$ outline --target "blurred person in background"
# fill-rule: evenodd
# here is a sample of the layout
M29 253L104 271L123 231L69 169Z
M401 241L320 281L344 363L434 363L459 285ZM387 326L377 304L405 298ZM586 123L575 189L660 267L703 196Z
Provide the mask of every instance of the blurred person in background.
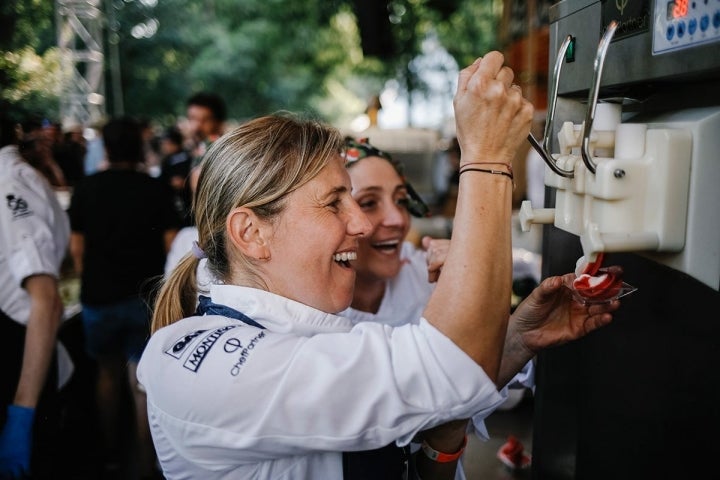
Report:
M55 143L56 133L57 127L46 120L42 120L38 118L31 117L22 122L22 132L20 142L20 153L27 162L41 172L50 183L57 190L66 189L68 185L62 169L55 160L53 151Z
M159 177L161 170L161 163L162 155L159 149L159 140L156 134L155 128L151 120L143 117L137 120L141 128L143 144L143 161L140 166L152 177Z
M193 157L193 166L198 165L209 146L223 134L225 129L225 122L227 119L227 109L226 104L223 98L217 94L210 92L197 92L190 97L186 103L186 110L189 134L193 143L193 145L191 153Z
M0 391L2 407L0 414L0 478L53 478L53 468L57 463L57 436L60 424L58 398L57 333L63 317L63 306L58 286L62 261L66 256L70 232L68 218L47 179L21 157L18 142L20 131L16 123L6 117L4 107L0 112L0 230L0 337L3 343L0 352ZM41 143L36 137L25 142Z
M87 149L84 161L84 170L85 176L91 175L107 168L107 163L105 151L102 138L101 125L94 125L86 130L87 140Z
M127 473L128 464L138 463L141 478L155 475L155 461L147 421L145 395L137 383L136 367L149 333L153 281L162 275L167 251L180 225L173 203L171 190L158 179L151 177L140 168L143 158L143 142L141 124L129 117L112 118L103 126L102 134L109 164L107 169L83 179L74 190L69 211L72 230L70 248L76 271L81 277L82 318L87 352L97 363L97 404L104 436L106 474L134 478ZM134 416L134 455L127 459L122 441L125 425L120 424L128 383L133 402L129 407Z
M84 161L87 151L86 141L83 135L83 129L80 124L74 123L63 127L63 133L60 141L53 146L53 156L58 165L63 172L67 186L71 188L75 186L77 182L85 176L84 167Z
M170 126L161 134L159 141L159 147L162 155L160 180L171 188L174 198L174 203L178 214L182 220L182 226L188 226L192 224L191 208L192 194L189 178L192 163L192 159L189 152L183 148L184 139L180 130L174 126Z

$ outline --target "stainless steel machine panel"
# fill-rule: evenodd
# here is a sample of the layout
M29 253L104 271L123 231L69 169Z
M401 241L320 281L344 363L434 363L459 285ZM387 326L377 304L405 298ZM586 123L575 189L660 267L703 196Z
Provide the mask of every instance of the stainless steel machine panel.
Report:
M613 20L618 20L619 26L606 60L602 83L603 87L626 87L650 80L678 80L720 75L720 55L718 51L720 39L720 3L716 0L698 0L689 2L688 12L683 18L668 18L667 13L670 4L683 2L679 0L660 0L656 2L649 0L617 0L601 2L596 0L565 0L552 6L550 10L551 33L550 46L551 57L567 34L574 36L574 61L565 64L559 87L559 95L566 95L586 91L592 80L594 54L605 27ZM692 35L689 31L692 19L697 25ZM678 38L679 25L683 25L683 38ZM703 18L707 18L708 27L702 32ZM668 39L669 30L673 30L673 38Z

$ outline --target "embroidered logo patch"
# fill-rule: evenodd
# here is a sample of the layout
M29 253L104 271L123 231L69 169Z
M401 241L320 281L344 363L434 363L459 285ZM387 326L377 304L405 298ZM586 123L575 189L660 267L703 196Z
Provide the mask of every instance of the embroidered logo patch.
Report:
M33 212L29 208L27 201L20 197L9 193L6 197L7 207L12 212L13 218L20 218L31 215Z
M210 350L220 337L227 331L237 327L237 325L231 325L223 327L214 330L203 338L201 342L195 347L182 366L196 373L201 364L206 357Z
M189 345L201 334L207 330L197 330L190 333L179 339L174 343L172 347L165 351L165 353L179 360L188 345Z

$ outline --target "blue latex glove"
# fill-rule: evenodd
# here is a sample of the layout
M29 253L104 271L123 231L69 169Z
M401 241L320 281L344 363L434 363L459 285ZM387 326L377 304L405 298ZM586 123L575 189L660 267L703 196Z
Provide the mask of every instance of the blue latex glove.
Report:
M17 479L29 474L32 438L32 431L35 409L16 405L8 405L7 410L7 418L0 437L0 478Z

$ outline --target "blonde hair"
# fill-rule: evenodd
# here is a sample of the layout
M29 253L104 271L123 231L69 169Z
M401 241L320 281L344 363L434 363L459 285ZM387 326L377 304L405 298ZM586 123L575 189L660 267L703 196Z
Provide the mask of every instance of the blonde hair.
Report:
M248 207L263 220L272 221L284 210L284 197L314 178L331 159L337 158L343 147L343 138L338 130L313 119L307 119L285 112L254 119L225 134L213 143L203 159L193 204L193 210L199 238L198 243L207 256L207 265L212 275L223 283L233 277L231 268L241 269L241 274L254 286L262 288L251 261L235 251L232 257L240 262L230 266L226 230L226 217L233 208ZM199 259L188 253L164 281L157 298L152 321L152 332L194 313L198 294L196 271Z

